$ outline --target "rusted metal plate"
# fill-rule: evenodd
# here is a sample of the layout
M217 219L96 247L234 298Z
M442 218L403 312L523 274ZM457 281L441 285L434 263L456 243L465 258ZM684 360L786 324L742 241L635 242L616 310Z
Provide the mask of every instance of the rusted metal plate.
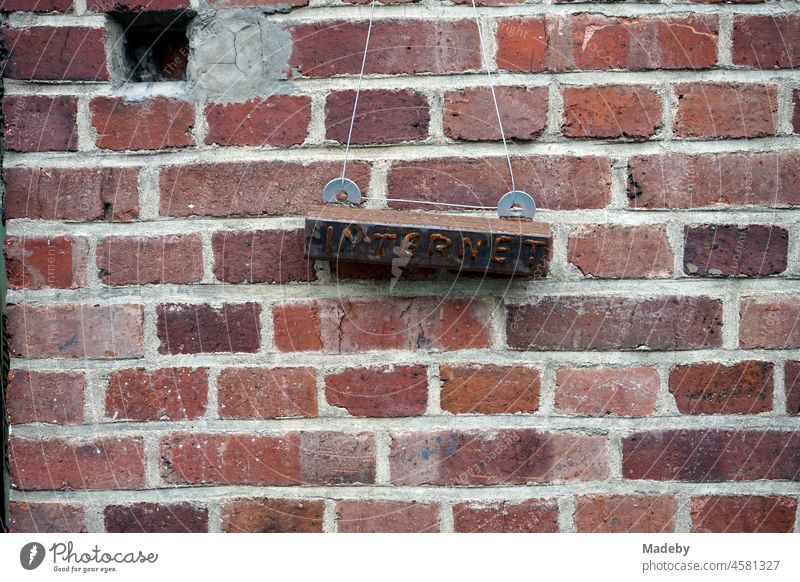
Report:
M308 259L381 264L403 267L423 267L496 274L542 277L546 275L551 248L551 233L548 225L523 220L457 216L451 215L364 209L338 206L323 206L307 214L305 225L306 243L305 254Z

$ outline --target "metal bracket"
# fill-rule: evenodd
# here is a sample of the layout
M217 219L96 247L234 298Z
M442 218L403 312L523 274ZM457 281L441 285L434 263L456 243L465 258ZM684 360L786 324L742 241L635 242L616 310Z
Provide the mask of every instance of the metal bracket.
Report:
M335 178L326 184L323 190L322 196L324 204L345 204L358 205L361 201L361 192L356 183L349 179L345 178Z
M535 200L526 192L518 190L513 190L502 196L498 203L497 210L499 217L504 218L522 218L533 219L536 209Z

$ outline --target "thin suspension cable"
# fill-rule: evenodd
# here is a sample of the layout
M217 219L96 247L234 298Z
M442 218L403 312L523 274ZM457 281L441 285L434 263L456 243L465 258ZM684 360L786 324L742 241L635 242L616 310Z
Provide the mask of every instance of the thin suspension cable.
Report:
M360 200L375 200L388 203L395 202L403 202L424 205L431 205L451 207L480 210L497 210L496 206L489 207L489 206L468 205L455 203L440 202L432 201L408 199L394 198L387 199L372 197L366 197L362 196Z
M496 95L494 83L484 45L479 16L476 5L475 0L472 0L472 7L479 36L479 42L481 53L481 57L484 63L489 82L496 115L508 164L511 182L512 186L512 190L516 190L515 181L511 159L504 130L500 112Z
M348 134L342 171L340 179L344 180L347 166L352 134L355 120L365 66L371 34L376 0L372 0L368 28L357 86L351 119Z

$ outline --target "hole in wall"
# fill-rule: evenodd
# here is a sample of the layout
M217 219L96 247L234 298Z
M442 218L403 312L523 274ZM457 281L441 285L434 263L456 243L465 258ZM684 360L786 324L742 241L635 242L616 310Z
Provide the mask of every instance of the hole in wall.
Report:
M115 48L119 53L116 60L122 70L120 72L126 82L147 82L180 81L186 80L186 73L190 54L187 27L196 14L188 11L166 11L162 12L142 12L136 13L124 12L108 14L113 27L121 31L122 38Z

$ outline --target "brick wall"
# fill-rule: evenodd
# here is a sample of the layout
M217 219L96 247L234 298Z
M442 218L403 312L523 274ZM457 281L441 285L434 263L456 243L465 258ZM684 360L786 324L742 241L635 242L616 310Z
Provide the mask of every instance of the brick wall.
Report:
M369 11L361 0L0 0L5 17L4 175L9 233L5 248L10 276L8 323L14 364L8 397L12 431L12 528L30 531L797 531L800 477L800 79L800 7L795 1L578 3L568 1L484 0L480 10L519 187L531 193L554 234L551 273L538 282L411 271L392 282L387 271L303 260L302 215L340 170ZM420 209L403 199L493 205L510 186L470 5L464 2L389 0L378 6L348 173L379 208ZM191 10L186 80L125 84L120 17L141 10Z

